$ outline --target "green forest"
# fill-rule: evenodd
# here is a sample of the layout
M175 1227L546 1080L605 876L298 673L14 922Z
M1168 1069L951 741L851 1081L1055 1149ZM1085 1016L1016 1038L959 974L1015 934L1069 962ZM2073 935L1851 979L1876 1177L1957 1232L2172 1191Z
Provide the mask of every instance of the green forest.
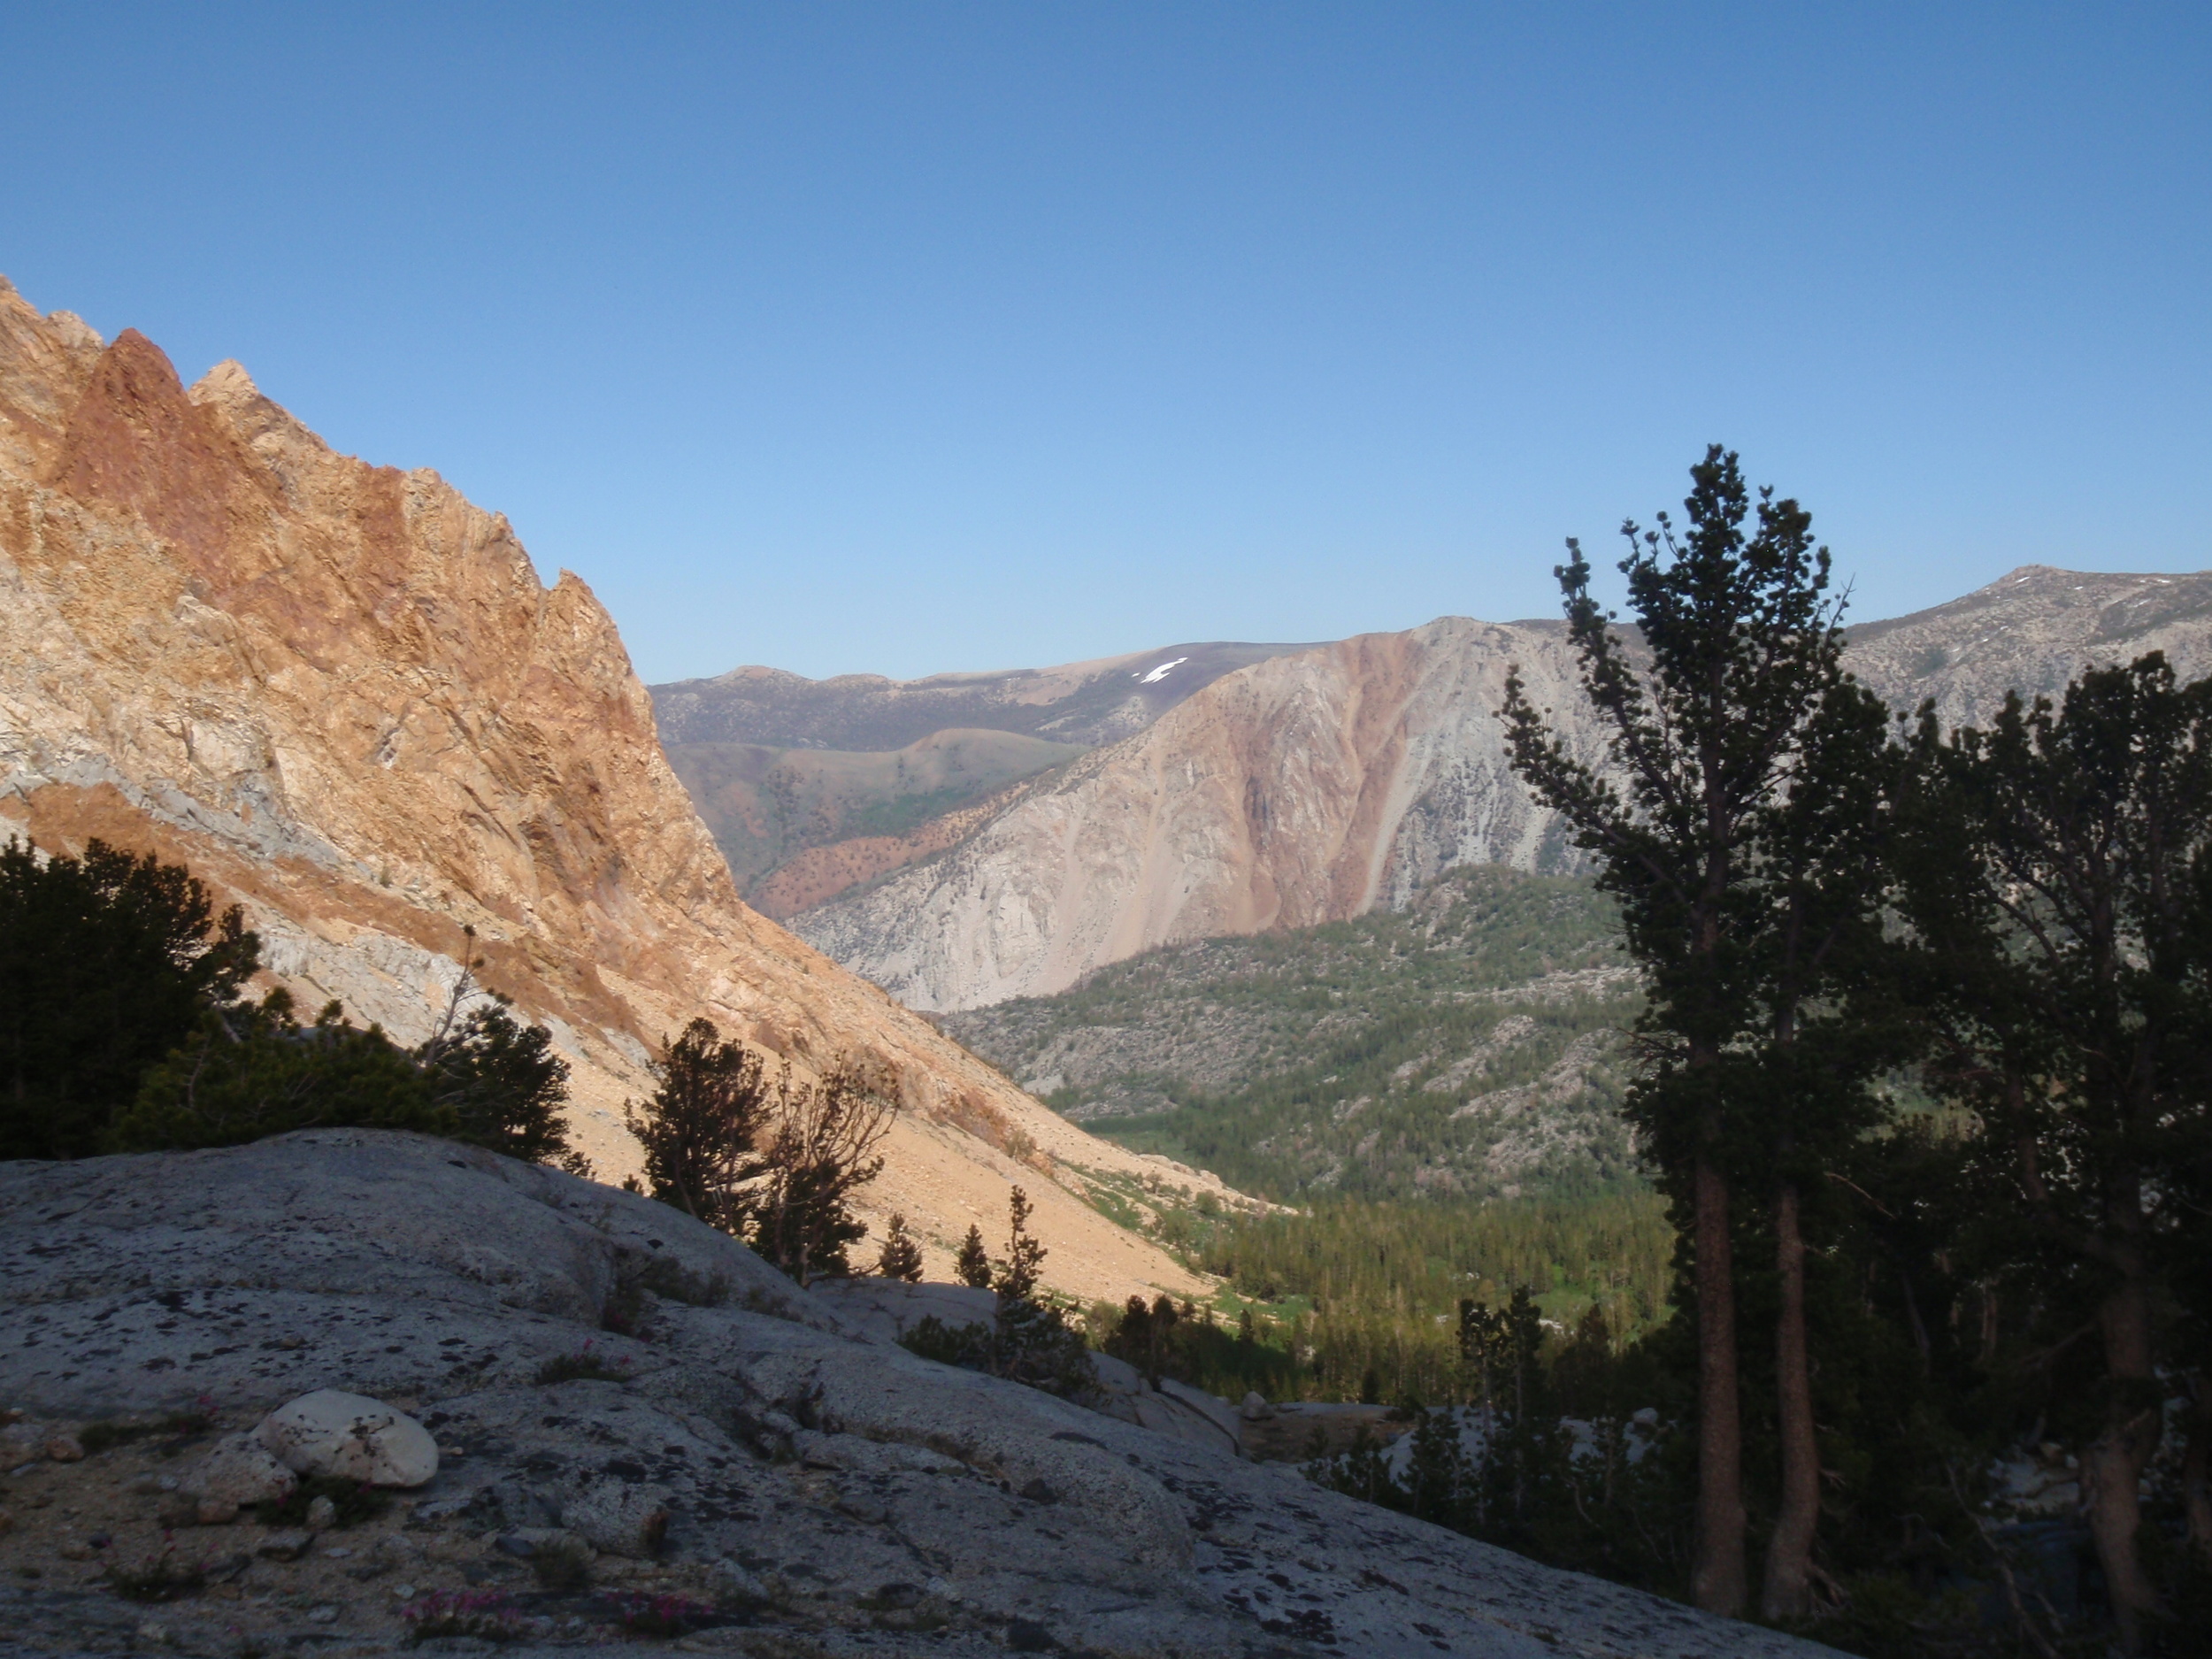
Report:
M1194 1266L1225 1281L1211 1308L1192 1311L1246 1336L1239 1347L1194 1337L1171 1370L1182 1379L1232 1400L1254 1388L1273 1400L1448 1402L1459 1393L1458 1309L1464 1299L1502 1303L1527 1288L1555 1330L1555 1350L1598 1314L1611 1354L1668 1317L1674 1235L1663 1200L1647 1191L1579 1199L1534 1199L1485 1203L1340 1200L1264 1217L1173 1210L1162 1219L1159 1234ZM1091 1324L1102 1335L1116 1326L1112 1310L1093 1310Z

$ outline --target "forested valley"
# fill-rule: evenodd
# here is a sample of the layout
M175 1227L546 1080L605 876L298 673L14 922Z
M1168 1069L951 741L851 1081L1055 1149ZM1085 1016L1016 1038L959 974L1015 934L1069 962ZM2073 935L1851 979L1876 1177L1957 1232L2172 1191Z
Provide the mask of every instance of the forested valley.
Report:
M1479 871L1456 873L1407 912L1280 938L1170 948L1098 974L1071 995L948 1019L949 1027L1102 1133L1223 1170L1292 1212L1165 1217L1162 1233L1232 1287L1218 1308L1096 1310L1104 1340L1223 1393L1390 1402L1406 1433L1311 1463L1314 1478L1552 1562L1605 1573L1863 1653L2201 1653L2212 1625L2212 681L2182 682L2159 654L2082 672L2055 698L2012 698L1983 730L1893 715L1842 669L1840 607L1803 509L1749 488L1717 448L1696 469L1685 525L1625 530L1633 647L1595 601L1581 550L1559 572L1587 697L1614 734L1609 771L1594 770L1513 684L1505 708L1517 767L1595 865L1594 888Z

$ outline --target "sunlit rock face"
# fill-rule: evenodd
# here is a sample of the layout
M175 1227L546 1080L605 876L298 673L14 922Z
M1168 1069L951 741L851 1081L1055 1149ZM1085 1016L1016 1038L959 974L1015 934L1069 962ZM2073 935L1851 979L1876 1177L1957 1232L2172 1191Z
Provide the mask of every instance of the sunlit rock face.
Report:
M1403 634L1363 636L1270 659L1221 676L1133 735L1099 749L969 827L951 850L791 919L799 934L918 1009L960 1010L1065 989L1094 968L1164 943L1344 919L1378 904L1401 904L1420 884L1457 863L1494 863L1550 873L1575 871L1583 856L1510 772L1498 710L1513 664L1577 755L1602 764L1606 738L1576 690L1573 657L1560 625L1442 619ZM2212 670L2212 576L2091 575L2031 565L1944 607L1852 630L1851 668L1900 710L1932 697L1948 725L1987 719L2010 689L2055 693L2084 667L2162 649L2185 674Z
M426 1033L473 941L483 979L551 1028L573 1068L574 1132L604 1175L635 1167L621 1106L649 1090L651 1048L698 1013L812 1070L841 1052L872 1053L895 1071L908 1104L871 1203L905 1211L941 1271L972 1221L1002 1217L1011 1180L1031 1188L1056 1283L1083 1296L1193 1284L1170 1258L1107 1221L1086 1202L1077 1165L1134 1177L1160 1170L1075 1131L907 1010L748 908L657 743L650 703L604 610L572 573L546 588L506 520L473 506L431 471L399 472L336 454L227 362L187 389L159 348L132 330L108 344L67 312L42 316L0 280L0 825L67 851L95 837L187 864L262 932L271 972L311 1010L331 996L408 1041Z

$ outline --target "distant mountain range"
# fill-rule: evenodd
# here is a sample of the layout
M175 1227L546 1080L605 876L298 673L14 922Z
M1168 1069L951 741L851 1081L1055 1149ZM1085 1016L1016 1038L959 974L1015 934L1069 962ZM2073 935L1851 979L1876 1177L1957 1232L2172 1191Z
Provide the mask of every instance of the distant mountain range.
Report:
M1065 989L1102 965L1176 941L1312 926L1402 905L1444 871L1471 864L1571 872L1578 855L1510 773L1496 711L1512 664L1589 759L1602 759L1603 735L1583 711L1562 626L1548 621L1491 624L1448 617L1412 630L1312 646L1188 646L1066 668L895 682L862 676L814 683L761 668L654 689L656 710L672 757L753 895L816 946L918 1010L964 1010ZM2009 689L2053 693L2084 667L2163 649L2185 674L2212 671L2212 575L2089 574L2029 565L1947 605L1851 629L1850 662L1859 676L1900 709L1931 698L1952 725L1986 718ZM794 751L879 745L905 754L849 765L844 776L872 778L793 828L762 801L819 799L804 781L827 757ZM736 741L774 752L744 763L789 782L717 786L698 745ZM976 727L1091 748L1021 753L974 741ZM961 766L924 764L927 742L951 743Z
M745 743L775 749L818 749L879 752L902 749L952 728L989 730L1089 747L1130 736L1224 674L1312 646L1213 642L1176 644L1150 651L1054 667L935 675L903 682L872 675L847 675L818 681L772 668L743 666L713 678L673 682L651 688L664 742L677 747L700 742Z
M692 795L749 902L768 915L786 918L885 872L949 847L982 820L973 810L1017 783L1070 762L1089 749L1135 733L1227 672L1308 647L1211 641L1043 669L941 674L904 682L861 674L816 681L775 669L743 666L719 676L654 687L656 718L670 762Z

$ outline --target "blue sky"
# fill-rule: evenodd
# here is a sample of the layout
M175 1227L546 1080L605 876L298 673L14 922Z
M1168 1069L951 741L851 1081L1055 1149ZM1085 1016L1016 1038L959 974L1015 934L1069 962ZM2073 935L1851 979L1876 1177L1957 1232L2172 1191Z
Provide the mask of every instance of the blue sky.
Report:
M577 569L613 611L641 672L654 681L762 661L814 675L1046 664L1193 639L1313 640L1460 615L1554 614L1559 543L1678 502L1686 465L1717 437L1813 510L1866 618L1939 602L2031 560L2110 570L2212 566L2212 6L817 4L749 7L45 5L16 0L0 58L0 266L35 303L151 334L190 378L227 356L342 450L442 473L516 523L543 572Z

